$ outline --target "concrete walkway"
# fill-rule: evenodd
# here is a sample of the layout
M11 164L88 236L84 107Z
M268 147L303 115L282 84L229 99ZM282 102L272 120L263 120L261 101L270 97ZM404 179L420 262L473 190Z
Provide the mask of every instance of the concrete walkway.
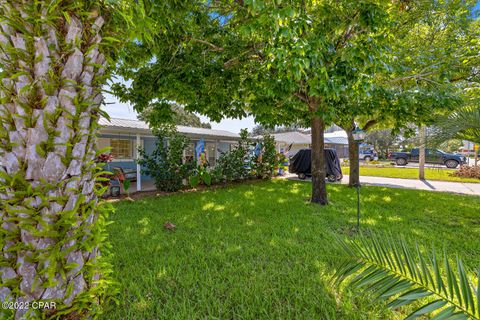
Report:
M442 181L422 180L377 177L366 176L360 176L360 183L367 185L380 186L394 188L398 188L415 189L431 191L463 194L480 196L480 183L473 183L451 182ZM289 174L286 178L293 180L299 180L295 174ZM348 184L348 177L347 175L343 177L341 184ZM308 179L304 181L311 181Z

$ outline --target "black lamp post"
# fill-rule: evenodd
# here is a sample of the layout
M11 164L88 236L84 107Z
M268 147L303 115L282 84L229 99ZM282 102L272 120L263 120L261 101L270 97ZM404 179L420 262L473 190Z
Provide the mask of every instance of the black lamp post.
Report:
M354 130L352 131L353 139L356 141L358 150L358 154L359 154L360 150L360 143L365 139L366 133L357 126L356 126ZM355 186L355 187L357 191L357 231L359 230L360 226L360 215L361 217L360 210L360 182L359 180ZM360 167L360 163L359 156L357 156L357 159L353 161L357 161L358 165L358 171Z

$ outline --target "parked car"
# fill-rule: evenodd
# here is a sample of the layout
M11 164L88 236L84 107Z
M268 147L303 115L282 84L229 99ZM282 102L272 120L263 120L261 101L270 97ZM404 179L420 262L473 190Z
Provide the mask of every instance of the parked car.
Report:
M300 149L295 155L290 158L289 172L298 174L298 178L303 180L311 176L311 149ZM326 177L329 182L342 181L343 175L341 169L340 161L338 157L335 149L330 149L328 148L324 150Z
M360 149L359 154L359 159L367 161L378 160L378 155L376 151L371 149Z
M456 168L460 165L467 164L467 158L458 154L447 153L443 151L436 149L425 149L425 163L432 164L439 164L444 165L448 168ZM394 152L389 154L388 159L395 161L396 164L400 166L404 166L410 162L414 163L419 161L419 148L415 148L408 152Z

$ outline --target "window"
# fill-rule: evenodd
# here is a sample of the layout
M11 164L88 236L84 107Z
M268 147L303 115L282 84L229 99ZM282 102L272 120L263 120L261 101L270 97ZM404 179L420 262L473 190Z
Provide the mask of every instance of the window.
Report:
M184 158L183 156L184 163L194 162L195 156L195 144L193 143L189 143L185 149L184 152Z
M206 156L210 167L214 167L216 163L216 156L215 143L207 142L205 145Z
M110 141L111 153L115 160L116 159L132 159L133 157L133 140L121 139L110 139Z
M110 153L109 149L110 147L110 139L106 138L98 138L97 142L97 146L98 150L102 150L105 153Z

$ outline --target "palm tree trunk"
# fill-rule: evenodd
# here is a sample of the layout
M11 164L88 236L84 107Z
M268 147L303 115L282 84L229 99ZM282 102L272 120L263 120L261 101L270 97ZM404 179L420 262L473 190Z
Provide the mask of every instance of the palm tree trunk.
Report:
M479 146L478 144L474 144L474 166L477 167L478 165L478 161L479 161L478 157L479 153Z
M357 141L355 141L352 133L355 128L355 119L353 118L340 123L340 127L347 133L348 146L349 166L349 187L354 187L360 184L359 163L359 146Z
M423 125L419 127L419 137L420 141L419 150L419 179L421 180L425 180L425 155L426 151L425 148L426 142L426 138L425 125L424 127Z
M354 187L360 184L359 163L359 149L358 142L354 140L352 130L346 130L347 134L349 151L349 186Z
M0 1L0 69L2 73L0 88L0 213L3 231L0 237L2 249L0 268L1 279L0 300L17 302L52 301L57 303L56 312L74 313L80 316L96 306L98 297L106 290L104 281L99 281L105 272L105 263L99 252L104 236L104 213L98 207L95 158L97 126L102 98L101 87L105 82L106 60L99 47L104 20L95 8L90 12L80 12L65 8L73 2L61 2L52 12L44 2L22 1ZM43 310L17 310L15 317L40 318Z
M328 200L326 186L325 156L324 155L324 138L325 122L320 116L316 115L319 105L318 99L311 99L310 108L313 113L311 121L311 136L312 148L311 152L312 160L311 158L312 164L311 168L312 172L312 191L311 202L323 205L328 205Z

